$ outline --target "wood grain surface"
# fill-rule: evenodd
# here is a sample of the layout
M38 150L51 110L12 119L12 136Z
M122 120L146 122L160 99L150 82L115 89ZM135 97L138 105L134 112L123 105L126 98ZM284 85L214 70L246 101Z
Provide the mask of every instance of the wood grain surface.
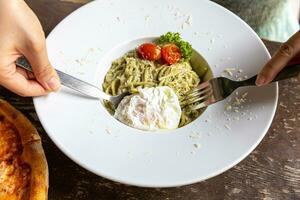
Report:
M43 144L49 164L50 181L49 200L87 200L167 200L219 200L223 199L227 200L236 199L240 200L257 199L272 200L282 199L293 200L300 199L300 105L300 84L294 80L280 82L280 91L279 102L275 118L266 136L257 148L243 161L231 169L218 176L202 182L182 187L162 189L153 189L133 187L113 182L95 175L78 166L63 154L52 142L43 129L36 115L31 98L22 98L15 95L3 88L0 88L0 94L2 98L8 101L26 115L37 128L42 138ZM26 1L38 16L44 28L46 35L62 19L72 11L76 9L82 5L84 1L68 0L28 0ZM273 54L280 44L272 42L264 41L271 53Z

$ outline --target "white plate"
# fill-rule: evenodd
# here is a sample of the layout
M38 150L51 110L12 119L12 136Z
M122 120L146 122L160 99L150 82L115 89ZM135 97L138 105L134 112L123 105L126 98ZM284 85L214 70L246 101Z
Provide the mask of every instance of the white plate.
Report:
M75 162L98 175L120 182L139 186L154 187L165 187L178 186L197 182L217 175L232 167L246 157L258 144L262 140L270 125L274 115L277 102L277 84L261 88L245 88L238 91L241 95L246 89L248 93L247 102L238 112L224 110L226 100L210 106L201 117L189 125L174 131L167 131L159 133L145 132L130 128L120 123L107 113L101 102L84 98L65 88L58 93L51 94L46 97L35 98L34 103L41 122L46 131L58 147ZM150 0L133 0L129 1L119 0L102 0L93 2L77 10L61 22L48 37L47 41L50 60L55 67L93 84L100 86L104 76L109 67L112 60L135 45L135 39L160 35L168 31L176 31L181 32L184 39L190 41L194 48L204 56L212 68L214 76L221 76L225 67L236 67L243 70L239 72L233 72L239 76L251 76L257 73L261 67L270 57L264 45L255 33L241 20L232 13L213 3L205 0ZM196 148L193 144L199 144L201 148Z

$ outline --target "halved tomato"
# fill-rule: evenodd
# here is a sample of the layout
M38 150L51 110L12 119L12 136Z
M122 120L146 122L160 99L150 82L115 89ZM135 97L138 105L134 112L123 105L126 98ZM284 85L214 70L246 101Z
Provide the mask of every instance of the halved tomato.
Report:
M163 46L161 51L162 53L162 57L165 62L170 65L174 64L180 61L181 57L181 55L180 48L174 44L167 44Z
M138 53L141 58L146 60L155 61L160 59L161 57L161 51L160 47L155 44L151 43L144 43L138 47Z

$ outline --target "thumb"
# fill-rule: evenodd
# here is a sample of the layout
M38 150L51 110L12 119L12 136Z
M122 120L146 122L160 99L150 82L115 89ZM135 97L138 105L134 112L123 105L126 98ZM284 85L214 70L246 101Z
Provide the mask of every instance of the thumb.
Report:
M51 91L57 91L60 87L60 81L58 76L55 70L50 63L49 59L48 58L45 42L40 46L35 46L35 44L31 47L27 47L27 48L23 53L30 63L32 67L32 69L36 79L46 90Z

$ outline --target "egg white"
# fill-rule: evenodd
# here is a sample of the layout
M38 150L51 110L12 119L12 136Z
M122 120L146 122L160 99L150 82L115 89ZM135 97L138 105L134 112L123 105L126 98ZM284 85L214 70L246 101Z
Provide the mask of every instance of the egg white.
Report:
M174 129L178 127L180 121L181 113L182 112L178 98L174 91L169 87L163 86L149 88L139 89L139 93L129 96L125 97L120 103L118 107L115 112L114 117L120 121L134 128L151 131L163 129Z

